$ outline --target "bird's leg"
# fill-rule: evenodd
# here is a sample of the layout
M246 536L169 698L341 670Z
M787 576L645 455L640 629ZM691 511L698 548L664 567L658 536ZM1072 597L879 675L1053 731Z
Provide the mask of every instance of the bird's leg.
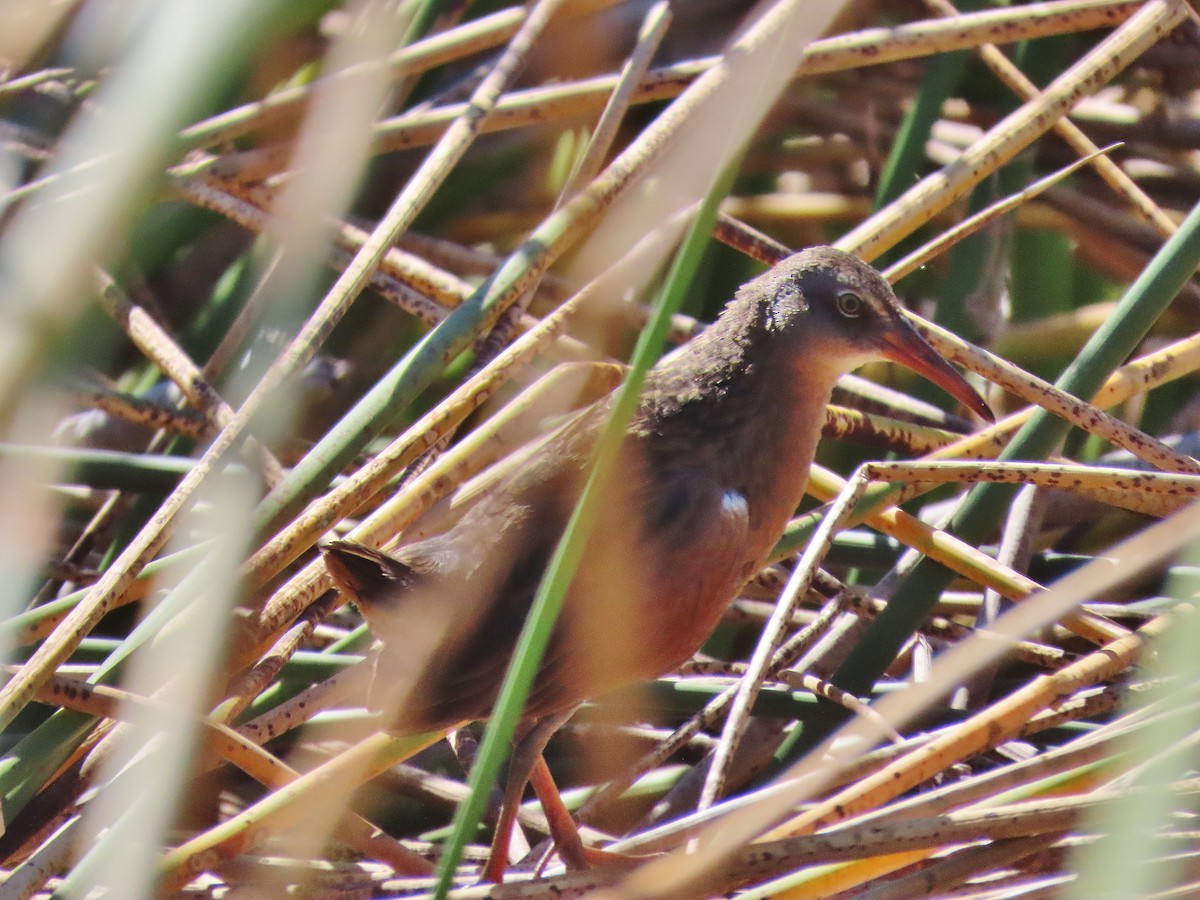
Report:
M482 875L484 882L501 883L508 863L508 855L514 827L526 785L530 783L531 776L539 767L545 772L545 780L538 778L534 785L550 825L551 833L557 845L560 838L557 829L561 827L551 816L550 806L556 806L570 823L569 831L573 833L573 847L565 851L559 847L565 862L576 846L581 850L576 859L582 859L582 844L575 826L560 797L541 755L550 738L573 713L574 709L537 720L514 743L514 749L509 767L500 815L496 825L489 858ZM544 789L547 780L554 796L548 804L538 784ZM562 839L571 843L571 837L567 835Z
M566 806L542 754L539 752L534 760L529 776L529 781L540 801L554 844L555 849L569 872L584 871L595 866L617 863L628 863L638 858L613 853L585 845L573 816ZM550 855L547 851L543 856L535 870L535 875L540 875ZM555 731L568 718L569 714L555 726Z
M574 818L564 803L543 757L538 755L530 775L530 783L538 797L547 820L554 846L542 853L534 871L535 877L540 876L555 849L570 872L583 871L600 865L633 865L649 857L615 853L584 845Z
M583 871L590 868L591 862L573 817L564 802L543 756L539 752L530 771L529 780L539 800L557 851L569 871Z

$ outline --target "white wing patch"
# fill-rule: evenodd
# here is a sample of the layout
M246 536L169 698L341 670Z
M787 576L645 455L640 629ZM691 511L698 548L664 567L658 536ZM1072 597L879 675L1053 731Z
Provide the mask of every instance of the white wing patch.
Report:
M733 490L726 490L722 497L722 511L724 515L732 519L744 521L748 519L749 512L747 500L740 492Z

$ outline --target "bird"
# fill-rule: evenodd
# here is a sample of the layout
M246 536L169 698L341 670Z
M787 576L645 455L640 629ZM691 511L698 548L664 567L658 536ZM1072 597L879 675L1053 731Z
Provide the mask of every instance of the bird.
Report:
M679 667L699 649L743 584L760 570L802 500L830 398L837 378L872 360L890 359L929 379L982 418L993 419L985 400L917 333L888 282L876 270L849 253L823 245L797 252L740 287L714 323L651 367L624 437L595 525L570 586L523 712L527 735L544 745L547 735L535 723L558 723L584 702L608 690L660 676ZM321 547L332 581L360 610L382 647L376 663L375 681L408 685L390 713L392 730L408 734L450 728L488 717L540 580L582 490L595 443L611 407L610 394L528 448L504 478L490 480L448 529L387 554L344 540Z

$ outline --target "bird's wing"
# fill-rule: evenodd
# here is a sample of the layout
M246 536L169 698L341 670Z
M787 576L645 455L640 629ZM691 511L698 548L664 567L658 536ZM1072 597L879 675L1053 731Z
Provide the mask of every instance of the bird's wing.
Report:
M564 468L577 469L586 464L598 430L607 410L607 400L602 400L570 415L560 424L547 433L522 445L490 465L466 481L422 516L405 532L422 540L438 533L449 531L472 509L497 494L506 497L535 489L539 483L555 479Z
M643 450L636 439L627 442L585 552L527 700L525 714L530 719L565 710L606 690L663 674L691 656L707 637L744 579L749 513L745 498L724 486L708 471L696 468L658 472L648 483ZM440 695L456 698L442 710L445 721L489 714L543 573L573 507L577 491L560 491L529 504L538 511L521 524L518 550L492 606L454 653L449 655L437 678L444 686ZM456 702L469 695L477 706L470 713Z
M448 534L405 549L405 557L426 573L420 589L441 594L440 602L455 605L457 612L409 696L403 716L413 727L436 728L489 715L546 565L561 534L574 501L573 485L554 491L554 482L547 482L514 498L496 494L477 505ZM414 550L425 556L419 562L412 559ZM554 655L556 638L552 638L550 655Z
M397 549L393 558L370 551L348 557L353 576L337 580L351 594L374 634L386 645L377 668L377 681L396 683L391 694L405 697L397 729L440 727L488 715L548 560L576 502L593 441L594 416L585 410L503 465L466 486L469 505L450 519L447 530ZM339 551L334 564L346 568ZM372 689L381 698L388 691Z
M704 643L746 577L750 510L744 497L721 482L710 469L703 467L659 468L631 501L638 504L631 521L601 521L596 530L602 541L608 533L631 534L638 545L627 571L610 582L623 590L609 590L600 611L580 624L570 621L583 635L575 640L602 651L590 653L599 667L581 677L594 688L610 689L635 680L655 678L679 666ZM607 507L602 516L621 514L619 507ZM603 585L584 592L602 596Z
M566 709L603 691L637 679L657 677L691 655L707 636L740 583L746 545L747 511L744 499L700 468L656 472L649 478L645 448L636 437L626 443L607 499L537 676L525 713L532 718ZM447 533L400 549L395 565L403 573L401 589L359 603L374 633L385 645L377 676L406 683L396 727L403 730L430 730L489 715L545 568L578 498L586 455L570 449L528 466L508 491L488 491Z

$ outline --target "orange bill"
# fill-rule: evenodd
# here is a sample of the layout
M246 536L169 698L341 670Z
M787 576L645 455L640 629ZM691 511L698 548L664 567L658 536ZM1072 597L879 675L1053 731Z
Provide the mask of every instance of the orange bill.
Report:
M884 357L913 371L931 381L988 422L995 422L995 416L985 401L963 376L940 355L911 327L890 329L885 337L880 351Z

